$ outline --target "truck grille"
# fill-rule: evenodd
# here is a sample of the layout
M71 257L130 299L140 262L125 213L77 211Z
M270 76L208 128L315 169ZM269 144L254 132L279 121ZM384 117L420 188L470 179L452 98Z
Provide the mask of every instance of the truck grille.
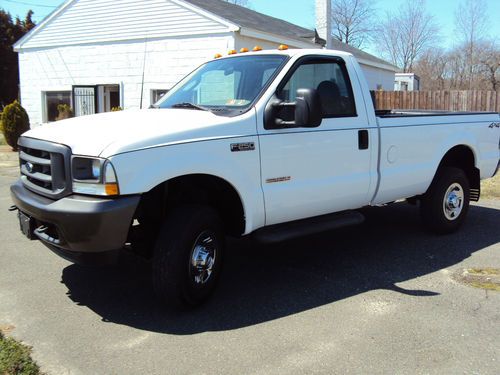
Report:
M22 136L19 140L19 151L21 179L26 188L47 197L57 199L71 193L71 179L69 169L71 151L67 146L28 138Z

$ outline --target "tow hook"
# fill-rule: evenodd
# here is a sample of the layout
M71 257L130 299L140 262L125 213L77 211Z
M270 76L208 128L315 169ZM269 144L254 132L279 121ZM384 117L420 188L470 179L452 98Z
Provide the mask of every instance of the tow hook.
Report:
M7 211L12 212L18 210L18 207L14 205L13 205L7 209L9 210Z

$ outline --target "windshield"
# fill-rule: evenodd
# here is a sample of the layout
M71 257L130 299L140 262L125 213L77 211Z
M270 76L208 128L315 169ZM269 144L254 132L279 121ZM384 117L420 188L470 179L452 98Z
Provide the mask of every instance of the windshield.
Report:
M162 108L186 108L196 110L210 110L222 114L238 114L246 111L253 103L287 57L282 55L260 55L256 56L240 56L227 59L213 60L203 65L185 78L163 97L155 106Z

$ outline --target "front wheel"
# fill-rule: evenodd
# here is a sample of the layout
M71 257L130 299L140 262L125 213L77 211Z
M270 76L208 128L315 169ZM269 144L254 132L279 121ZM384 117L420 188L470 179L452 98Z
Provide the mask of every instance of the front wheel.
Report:
M421 200L421 215L425 226L433 232L441 234L451 233L457 230L462 224L468 211L470 197L469 182L463 170L452 167L445 167L439 171L433 182Z
M161 301L170 307L195 306L200 304L207 300L213 291L221 270L225 241L221 221L216 211L208 207L200 206L183 206L175 209L170 213L162 226L155 245L153 260L153 283L156 295Z

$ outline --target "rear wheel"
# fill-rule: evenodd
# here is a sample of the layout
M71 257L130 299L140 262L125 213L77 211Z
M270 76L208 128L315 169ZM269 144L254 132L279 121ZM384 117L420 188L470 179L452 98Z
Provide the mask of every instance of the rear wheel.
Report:
M421 200L421 215L425 226L432 231L436 233L443 234L454 232L462 225L468 211L470 198L469 183L464 171L458 168L450 167L445 167L438 172L439 173Z
M221 270L225 241L220 218L216 211L208 207L200 206L184 206L176 209L167 217L161 229L155 246L153 260L153 282L156 295L163 302L170 307L193 306L199 305L209 298L214 289Z

